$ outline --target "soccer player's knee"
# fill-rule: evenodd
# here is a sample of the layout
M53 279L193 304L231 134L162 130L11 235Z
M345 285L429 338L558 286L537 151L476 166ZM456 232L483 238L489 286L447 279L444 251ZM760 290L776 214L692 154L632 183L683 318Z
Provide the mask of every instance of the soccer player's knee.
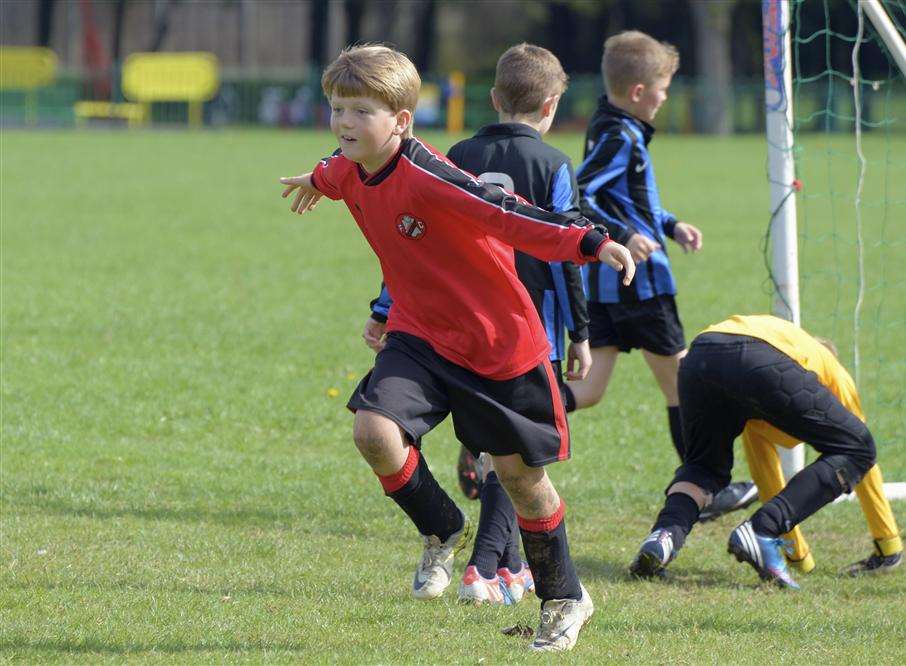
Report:
M853 435L854 442L846 455L840 455L824 456L829 460L841 460L836 466L845 470L853 488L876 462L876 449L873 437L868 429L864 424L860 423L860 428Z
M821 485L834 497L842 493L851 493L867 471L874 463L874 455L870 458L858 456L834 454L836 455L823 455L816 462L816 467Z
M500 482L515 501L532 494L532 489L537 483L537 479L535 479L533 474L527 474L521 471L516 471L504 468L497 470L497 475Z
M380 461L386 454L391 443L387 435L386 429L382 427L372 419L364 418L356 418L353 435L355 444L360 453L367 461L372 462Z
M873 437L867 427L865 427L860 437L864 445L864 449L859 457L859 465L861 469L861 474L864 475L867 471L873 467L876 461L876 447Z
M602 400L605 393L605 388L603 387L599 389L596 387L587 395L584 407L591 407L599 404Z
M556 511L560 499L542 468L531 468L523 466L519 469L514 469L498 466L497 472L499 480L509 495L519 515L535 517L548 515Z

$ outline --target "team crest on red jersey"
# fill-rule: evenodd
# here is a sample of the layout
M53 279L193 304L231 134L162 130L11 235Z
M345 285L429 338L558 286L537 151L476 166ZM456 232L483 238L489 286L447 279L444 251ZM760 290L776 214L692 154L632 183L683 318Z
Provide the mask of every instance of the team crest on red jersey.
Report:
M397 228L400 234L407 238L414 240L419 240L426 234L426 226L425 222L409 214L400 214L397 219Z

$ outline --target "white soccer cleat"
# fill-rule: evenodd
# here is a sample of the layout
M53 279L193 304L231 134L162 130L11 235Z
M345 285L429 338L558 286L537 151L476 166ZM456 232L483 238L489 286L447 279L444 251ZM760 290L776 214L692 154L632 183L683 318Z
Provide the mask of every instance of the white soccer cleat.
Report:
M497 574L501 586L509 597L512 604L517 604L523 599L525 594L534 590L534 582L532 574L527 563L523 562L521 570L515 573L505 567L498 568Z
M533 642L529 647L534 651L568 651L574 647L581 629L590 619L594 611L594 605L586 589L580 584L582 598L578 601L571 599L549 600L543 603L541 611L541 620Z
M479 606L484 604L495 605L503 605L509 602L502 587L501 582L497 576L491 579L484 578L478 571L476 566L470 564L465 571L459 587L459 602L469 603Z
M436 535L423 536L425 546L421 559L414 576L412 593L415 598L421 600L428 600L441 596L452 580L452 569L455 553L463 549L467 543L470 535L470 524L463 513L463 528L449 537L446 542L441 542Z

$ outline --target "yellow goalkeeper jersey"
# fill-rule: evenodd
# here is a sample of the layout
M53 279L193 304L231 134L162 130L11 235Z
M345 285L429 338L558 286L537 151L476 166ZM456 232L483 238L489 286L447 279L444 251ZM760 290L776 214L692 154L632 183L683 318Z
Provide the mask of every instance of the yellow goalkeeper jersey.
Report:
M849 411L865 422L866 420L853 379L830 350L795 324L770 315L735 315L724 321L706 328L703 333L714 332L750 336L764 341L791 358L807 370L815 373L821 384L834 394ZM747 460L752 477L758 488L761 502L768 501L785 486L781 465L774 444L790 449L801 443L764 420L747 421L742 437ZM883 492L883 481L879 467L875 464L855 489L878 551L885 556L903 550L898 528L889 503ZM807 545L798 527L786 536L794 541L794 552L791 559L800 562L801 569L808 570L815 566Z

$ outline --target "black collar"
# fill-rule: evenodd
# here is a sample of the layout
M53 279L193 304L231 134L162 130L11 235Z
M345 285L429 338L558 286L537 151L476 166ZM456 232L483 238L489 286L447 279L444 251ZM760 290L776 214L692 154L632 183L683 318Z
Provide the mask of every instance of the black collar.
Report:
M511 122L513 123L500 123L490 124L483 127L477 132L475 136L523 136L542 140L542 136L539 131L523 123Z
M599 99L598 109L601 114L609 116L616 117L620 120L628 121L638 126L641 130L646 144L650 141L655 131L654 127L648 123L625 111L611 104L607 98L606 94L602 94Z
M363 184L367 186L374 186L378 185L386 179L395 169L402 155L404 149L412 139L410 138L402 141L398 150L393 157L386 162L380 169L372 174L367 173L361 165L356 163L358 175Z

